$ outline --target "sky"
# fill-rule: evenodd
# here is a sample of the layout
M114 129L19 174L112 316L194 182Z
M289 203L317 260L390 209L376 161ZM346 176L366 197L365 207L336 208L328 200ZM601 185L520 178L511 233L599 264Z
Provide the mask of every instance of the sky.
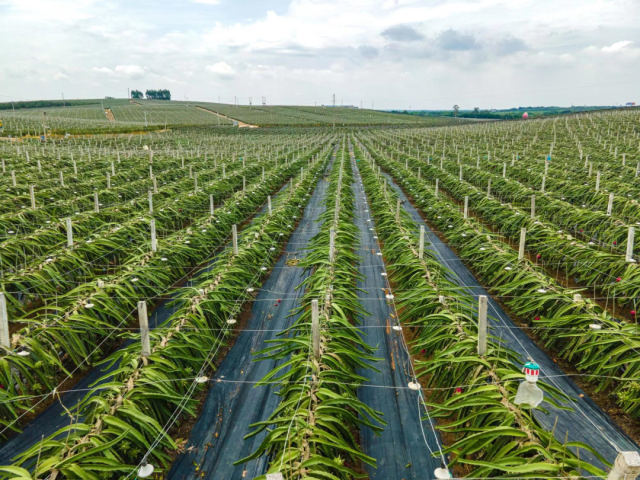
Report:
M243 104L258 103L299 105L330 104L335 93L336 103L380 109L451 109L455 103L463 109L551 105L613 105L640 100L640 0L152 0L0 0L0 101L73 98L127 97L127 89L170 89L174 100L196 100Z

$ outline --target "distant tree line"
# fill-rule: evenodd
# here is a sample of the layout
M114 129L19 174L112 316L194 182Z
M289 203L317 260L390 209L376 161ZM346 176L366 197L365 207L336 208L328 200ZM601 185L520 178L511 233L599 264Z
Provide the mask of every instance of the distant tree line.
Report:
M521 119L524 111L528 112L530 118L552 115L560 115L569 114L586 111L607 109L620 108L615 106L585 106L559 107L555 106L545 107L522 107L500 110L482 110L476 106L473 110L461 111L456 104L452 110L414 110L410 111L406 110L393 110L392 113L408 114L409 115L435 117L449 117L504 120L515 119Z
M101 104L99 100L65 100L67 101L59 100L41 100L39 101L21 101L0 103L0 110L10 110L14 109L16 110L26 108L46 108L55 107L72 106L97 105Z
M134 90L132 91L131 92L131 98L136 99L142 99L144 98L144 94L140 91L138 90Z
M160 89L162 90L146 90L145 94L147 99L162 100L171 100L171 95L170 91L165 89Z

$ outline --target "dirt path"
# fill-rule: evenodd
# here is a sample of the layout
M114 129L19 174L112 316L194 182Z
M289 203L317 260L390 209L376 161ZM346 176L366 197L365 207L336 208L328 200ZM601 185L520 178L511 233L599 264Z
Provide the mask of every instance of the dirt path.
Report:
M114 122L116 121L112 111L110 108L105 108L105 113L107 118L110 122Z
M129 102L138 106L142 106L142 104L133 100L129 100Z
M229 120L233 122L237 123L238 127L241 128L259 128L259 126L250 124L237 120L216 112L203 107L197 106L196 107L197 109L210 113Z

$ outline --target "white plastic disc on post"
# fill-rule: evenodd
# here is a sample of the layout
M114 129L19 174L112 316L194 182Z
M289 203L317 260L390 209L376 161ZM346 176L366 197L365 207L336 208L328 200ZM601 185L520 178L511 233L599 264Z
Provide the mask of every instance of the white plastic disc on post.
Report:
M141 355L145 357L149 356L151 352L150 347L150 339L148 321L147 310L147 306L145 301L138 301L138 315L140 327L140 334L142 349Z
M318 361L320 361L320 337L319 314L319 309L318 300L313 299L312 302L312 340L313 352L314 358Z
M425 229L424 225L420 225L419 249L419 257L422 261L424 254L424 247Z
M151 242L151 250L154 252L158 251L157 250L157 245L156 226L155 219L152 218L150 221Z
M73 245L73 234L72 223L71 218L66 218L65 221L67 237L67 247L72 249Z
M628 451L626 452L620 452L616 458L613 466L608 475L607 480L633 480L637 478L640 473L640 454L636 451Z
M237 229L237 225L233 223L232 228L232 233L233 253L234 255L238 255L238 242Z
M518 259L520 260L524 259L525 246L526 236L526 228L521 228L520 238Z
M480 295L478 301L479 299L478 308L478 354L481 356L485 355L487 346L487 319L488 299L486 295Z
M96 192L94 192L94 211L95 213L99 213L100 209L98 193Z
M626 250L626 262L634 263L636 261L633 257L634 240L635 234L635 228L633 227L629 227L628 232L628 236Z
M31 208L34 209L36 208L35 194L34 189L34 185L30 185L29 188L30 197L31 203Z
M463 215L464 219L467 219L468 217L468 210L469 198L470 197L466 196L464 198L464 208Z
M9 349L11 343L10 338L6 300L4 293L0 293L0 346Z

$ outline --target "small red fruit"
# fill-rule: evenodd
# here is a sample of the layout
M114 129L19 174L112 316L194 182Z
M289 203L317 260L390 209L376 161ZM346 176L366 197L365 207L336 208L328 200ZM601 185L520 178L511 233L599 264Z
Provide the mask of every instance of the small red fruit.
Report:
M541 258L541 254L537 254L537 258L540 259Z
M457 394L461 394L463 392L462 388L458 387L455 389L455 393Z
M622 280L621 277L617 277L616 280L616 282L620 282Z
M540 320L540 317L535 317L534 320L536 320L536 321Z
M636 311L635 310L631 310L630 313L633 317L634 316L636 315Z
M427 350L423 349L422 348L421 353L425 353L426 351Z
M617 243L617 241L613 241L613 244L616 245Z

